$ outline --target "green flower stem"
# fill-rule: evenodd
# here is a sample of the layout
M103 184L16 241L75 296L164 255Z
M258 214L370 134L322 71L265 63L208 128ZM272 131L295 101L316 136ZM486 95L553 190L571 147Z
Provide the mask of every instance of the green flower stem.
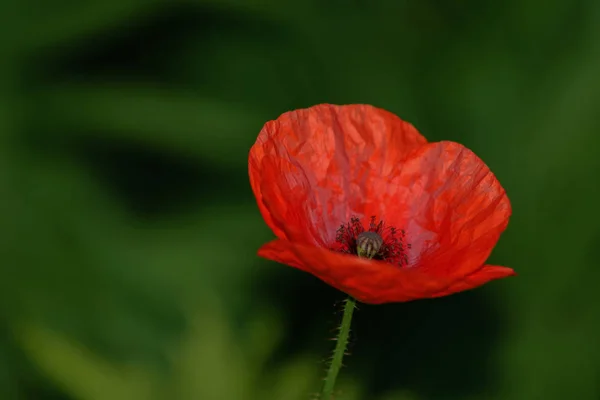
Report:
M348 341L352 317L356 302L357 301L350 297L345 302L344 312L338 335L336 341L337 341L332 360L327 373L321 393L320 400L331 400L337 376L342 365L342 360L345 353Z

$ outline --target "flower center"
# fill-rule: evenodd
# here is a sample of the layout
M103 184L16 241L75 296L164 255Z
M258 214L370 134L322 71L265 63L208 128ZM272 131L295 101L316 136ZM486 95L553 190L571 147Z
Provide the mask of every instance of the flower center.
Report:
M357 253L359 257L363 257L372 258L378 254L380 249L383 244L383 239L379 234L370 231L366 231L359 234L356 239L357 249Z
M405 239L405 231L396 229L395 227L385 226L383 219L376 223L376 216L371 217L368 229L366 230L358 217L352 217L348 223L341 225L337 231L336 238L337 245L334 250L345 253L357 255L360 257L384 261L403 267L408 265L408 256L406 252L411 246Z

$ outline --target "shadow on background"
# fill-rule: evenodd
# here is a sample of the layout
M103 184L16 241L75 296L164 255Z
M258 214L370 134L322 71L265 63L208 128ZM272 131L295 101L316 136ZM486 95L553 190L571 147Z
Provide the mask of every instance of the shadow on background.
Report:
M495 371L493 350L504 331L504 322L498 306L488 297L478 292L469 292L437 300L427 300L398 305L386 305L382 306L360 305L354 320L345 373L364 383L371 399L391 391L406 390L422 395L426 398L446 398L450 393L459 398L494 392L499 384ZM292 277L285 273L273 274L266 282L268 295L289 312L285 323L287 331L292 332L280 346L280 350L274 356L274 368L294 353L319 350L321 355L331 353L331 343L323 340L323 327L329 327L329 338L335 337L335 331L341 319L343 297L333 289L325 288L317 279L310 277L301 279L304 273L298 272Z

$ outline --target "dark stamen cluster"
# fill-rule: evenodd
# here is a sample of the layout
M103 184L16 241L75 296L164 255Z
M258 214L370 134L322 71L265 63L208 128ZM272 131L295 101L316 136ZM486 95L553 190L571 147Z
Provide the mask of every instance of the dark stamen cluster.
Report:
M377 221L375 216L372 216L367 230L366 231L358 217L352 217L348 223L341 225L337 231L336 238L337 246L335 250L345 253L356 255L363 252L358 243L365 235L360 236L364 232L371 232L378 235L383 241L373 256L368 258L385 261L402 267L408 265L408 256L406 250L411 248L410 244L406 242L404 230L385 226L383 220Z

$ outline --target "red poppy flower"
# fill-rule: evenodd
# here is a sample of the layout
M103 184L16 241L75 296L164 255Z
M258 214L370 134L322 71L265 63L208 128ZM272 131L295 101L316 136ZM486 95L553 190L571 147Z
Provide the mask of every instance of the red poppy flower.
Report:
M264 220L278 238L260 247L260 256L306 271L362 302L374 304L437 297L474 288L492 280L516 274L509 268L484 264L508 223L512 208L504 190L488 167L472 152L458 143L446 142L429 143L413 126L387 111L367 105L340 106L324 104L285 113L264 126L249 153L249 173L251 185Z

